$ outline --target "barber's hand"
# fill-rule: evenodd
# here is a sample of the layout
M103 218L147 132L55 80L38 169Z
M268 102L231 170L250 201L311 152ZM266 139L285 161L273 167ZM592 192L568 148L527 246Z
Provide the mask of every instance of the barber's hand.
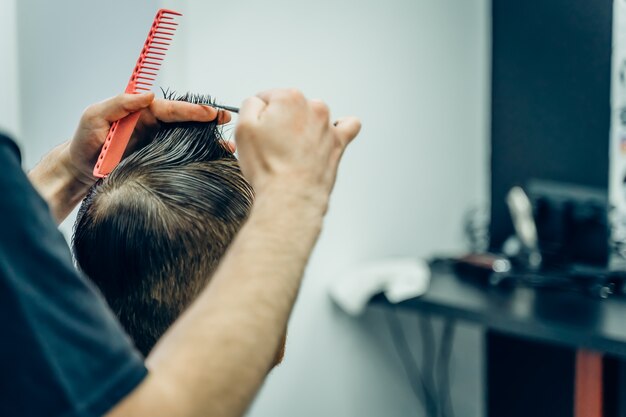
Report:
M141 116L129 143L128 151L142 145L158 127L159 121L166 122L196 121L203 122L210 121L218 117L220 123L227 123L231 118L230 113L206 106L202 106L185 102L160 99L155 99L153 92L143 94L123 94L88 107L83 114L76 132L69 146L69 153L65 162L79 181L87 185L92 184L96 179L92 174L93 168L105 140L111 124L133 112L141 111Z
M359 132L361 127L360 121L354 117L343 118L331 123L329 109L322 101L308 100L298 90L272 90L247 99L241 106L235 137L239 154L240 165L244 175L251 183L258 195L277 184L279 188L289 187L289 192L308 193L306 197L315 199L325 204L334 184L339 162L346 147Z

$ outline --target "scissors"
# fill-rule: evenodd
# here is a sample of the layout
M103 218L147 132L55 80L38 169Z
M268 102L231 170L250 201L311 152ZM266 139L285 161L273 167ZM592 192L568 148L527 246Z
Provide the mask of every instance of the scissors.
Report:
M215 104L197 103L204 106L212 107L229 111L229 112L238 113L239 113L239 108L237 107L229 106L225 105Z

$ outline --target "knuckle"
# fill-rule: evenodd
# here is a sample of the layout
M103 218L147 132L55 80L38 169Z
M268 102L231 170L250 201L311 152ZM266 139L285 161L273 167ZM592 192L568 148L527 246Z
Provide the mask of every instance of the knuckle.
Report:
M241 108L249 107L250 106L256 101L255 97L249 97L245 99L244 99L242 103L241 104Z
M311 101L311 106L313 110L318 117L323 120L328 121L330 117L330 110L327 104L321 101Z
M295 102L303 101L304 97L303 93L299 90L294 88L289 88L284 91L284 97L289 100Z
M120 106L125 108L127 106L128 100L127 95L123 93L115 96L110 102L113 106Z
M82 119L83 121L88 120L90 120L96 117L97 117L98 113L99 113L97 105L93 104L89 106L83 111Z
M174 104L174 103L169 102L171 103L167 103L167 105L165 109L165 114L168 118L174 120L177 114Z

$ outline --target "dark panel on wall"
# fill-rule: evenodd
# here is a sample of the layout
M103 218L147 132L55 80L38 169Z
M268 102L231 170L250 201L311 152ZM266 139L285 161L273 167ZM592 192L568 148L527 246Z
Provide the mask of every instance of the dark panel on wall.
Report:
M487 364L487 380L488 390L487 399L488 417L567 417L574 416L574 375L575 353L573 349L516 338L489 330L487 334L487 353L489 360Z
M513 231L504 198L512 185L523 185L533 178L606 188L608 183L608 153L609 145L612 0L493 0L492 113L491 203L492 207L491 247L496 250Z
M622 358L607 356L604 360L603 378L604 404L603 417L626 417L626 390L623 388L626 387L626 361Z

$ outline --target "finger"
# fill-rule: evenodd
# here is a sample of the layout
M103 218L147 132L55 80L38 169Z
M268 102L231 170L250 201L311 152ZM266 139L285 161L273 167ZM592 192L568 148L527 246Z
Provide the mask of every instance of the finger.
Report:
M126 116L131 113L138 111L147 107L154 101L154 93L144 93L142 94L122 94L94 105L92 110L94 115L107 121L108 122L114 122Z
M260 117L263 112L267 107L267 103L258 97L256 95L245 100L242 104L240 108L239 115L239 119L238 123L243 124L251 122L256 122Z
M333 123L334 129L339 138L344 146L346 146L357 136L361 129L361 123L359 119L355 117L345 117L339 119Z
M306 103L306 99L302 92L296 89L290 88L292 89L278 89L268 90L257 94L257 97L263 101L268 104L273 103L285 103L291 106L302 105Z
M329 108L326 103L321 100L315 99L309 101L309 104L314 113L326 124L328 124L330 117L330 112Z
M183 122L187 121L206 122L214 120L218 115L218 110L212 107L200 105L182 101L159 99L155 99L150 106L151 111L157 119L163 122Z
M219 109L217 114L218 124L224 124L230 122L232 118L231 113L228 111Z
M224 146L229 152L234 153L236 152L236 146L235 142L231 141L228 141L224 140L223 143Z
M256 97L265 102L265 103L269 103L276 94L278 92L282 90L276 89L271 89L269 90L263 91L256 94Z

